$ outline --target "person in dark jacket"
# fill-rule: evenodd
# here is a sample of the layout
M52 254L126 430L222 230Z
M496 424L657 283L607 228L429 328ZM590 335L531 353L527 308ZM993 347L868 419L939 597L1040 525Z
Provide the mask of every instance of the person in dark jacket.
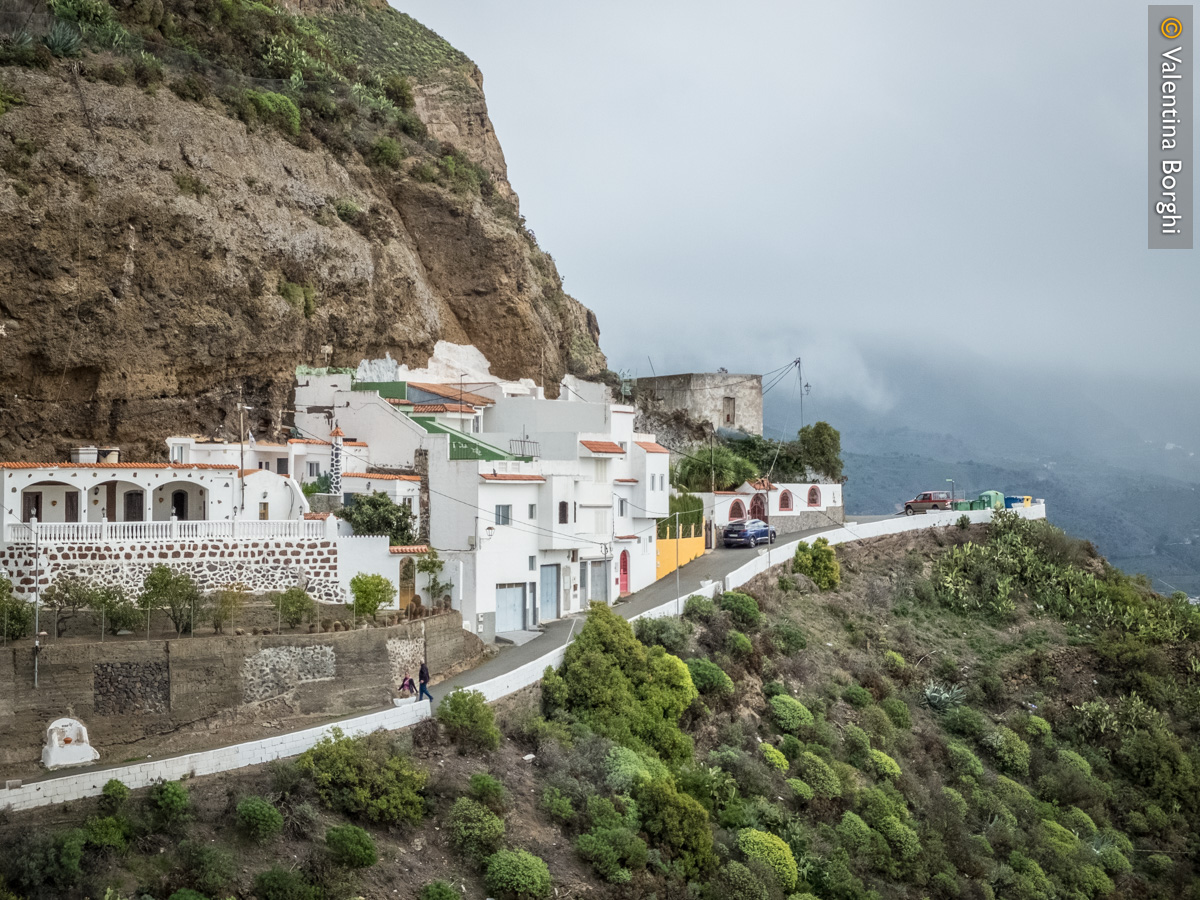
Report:
M424 698L428 698L432 705L433 698L428 689L428 684L430 677L427 661L423 660L419 672L420 691L418 697L418 701Z
M406 670L402 681L400 685L400 691L412 694L417 694L417 687L407 670Z

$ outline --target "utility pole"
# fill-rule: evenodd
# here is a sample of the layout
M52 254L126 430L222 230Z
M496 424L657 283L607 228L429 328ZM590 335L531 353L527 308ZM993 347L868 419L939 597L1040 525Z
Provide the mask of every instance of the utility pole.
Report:
M35 540L35 623L34 630L35 634L34 657L34 688L38 688L40 645L40 572L41 568L40 549L40 532L38 526L38 519L34 515L32 522Z
M244 471L245 467L244 458L244 444L245 434L243 414L245 409L243 391L239 388L238 408L239 418L239 476L240 498L239 502L238 515L244 517Z
M676 527L676 566L675 570L676 578L676 593L677 599L680 595L680 575L679 573L680 565L679 561L680 557L680 541L681 537L680 528L679 510L675 511Z

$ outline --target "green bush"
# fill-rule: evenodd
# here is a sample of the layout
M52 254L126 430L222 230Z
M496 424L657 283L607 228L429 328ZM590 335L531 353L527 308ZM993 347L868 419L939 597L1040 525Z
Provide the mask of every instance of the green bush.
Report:
M297 628L304 620L312 621L316 618L317 608L315 601L303 588L296 586L281 592L274 592L269 595L269 599L279 618L283 624L290 628Z
M33 626L34 612L32 604L15 596L12 592L11 581L0 575L0 633L6 641L20 640L30 633Z
M761 860L774 872L784 893L791 892L796 886L798 878L798 867L791 850L785 842L777 836L766 832L748 828L740 831L738 835L738 847L747 858Z
M282 94L264 91L247 90L244 96L259 121L274 127L289 136L298 136L300 131L300 112L293 100Z
M784 734L779 742L779 749L789 761L795 761L804 750L803 744L796 736Z
M369 164L377 168L398 169L406 154L404 148L394 139L387 137L380 137L370 147L367 156Z
M440 880L428 883L421 891L419 895L419 900L461 900L461 894L448 882Z
M736 630L732 630L727 634L725 650L736 659L747 659L753 652L753 646L749 638L743 632Z
M771 633L772 640L777 649L782 653L789 656L807 648L807 637L801 628L788 622L784 622L775 626Z
M486 806L494 812L503 813L507 799L507 791L499 780L485 773L475 773L470 780L470 793L472 798Z
M668 771L659 761L625 747L615 746L608 751L605 758L605 785L611 790L620 794L629 794L637 785L650 781L653 777L665 777Z
M750 868L735 860L730 860L722 865L712 883L710 896L719 900L770 900L772 892Z
M162 830L172 830L179 826L189 818L190 800L188 791L179 781L167 781L153 787L150 794L150 802L156 826Z
M889 650L884 653L884 667L891 675L896 676L900 674L906 670L907 665L902 655L895 651Z
M730 677L716 664L706 659L700 658L692 658L687 661L687 666L694 685L701 694L718 697L731 696L734 692L734 684Z
M982 738L981 743L991 751L1001 769L1009 773L1024 775L1028 773L1031 754L1029 746L1012 730L1004 726L1000 726Z
M911 712L907 704L899 698L893 697L882 700L879 705L896 727L905 730L912 728Z
M789 769L789 762L782 752L772 745L765 742L759 745L762 754L768 764L779 771L786 773Z
M840 585L840 568L835 551L826 538L822 537L817 539L811 547L804 540L798 543L793 560L793 571L808 576L820 590L832 590Z
M321 900L322 892L316 887L309 884L300 873L292 871L276 866L256 876L253 881L253 895L260 900Z
M685 601L683 617L694 621L709 622L716 613L716 606L713 600L699 595L692 595Z
M190 886L203 894L214 897L225 896L237 875L237 867L233 855L225 849L185 839L180 845L180 860L185 870L187 882Z
M326 832L325 839L332 861L337 865L347 869L358 869L372 867L379 860L375 844L371 836L364 829L348 824L329 828Z
M886 816L878 823L878 830L884 836L895 855L901 859L907 861L913 860L921 853L921 845L917 833L895 816Z
M873 831L870 827L860 816L853 812L846 811L835 829L840 845L853 855L860 854L870 849L874 841Z
M802 802L806 803L810 801L815 797L815 793L811 786L799 778L788 778L787 783L796 798Z
M887 750L891 747L895 736L895 726L885 711L878 706L873 706L863 711L860 720L865 731L870 735L872 743L879 748Z
M552 882L548 867L542 859L524 850L501 850L491 856L487 863L484 881L487 890L501 900L542 900L550 895Z
M389 605L396 599L397 593L395 585L383 575L360 573L351 578L350 585L355 615L364 618L374 618L380 607Z
M648 646L657 645L676 655L680 653L686 648L691 629L689 623L684 619L673 617L663 617L650 619L642 618L635 621L635 634L639 641Z
M868 753L871 748L869 737L862 729L852 724L848 724L845 728L843 735L843 743L848 761L857 767L864 767L868 761Z
M979 738L985 731L987 727L987 722L982 713L972 707L962 706L947 712L942 719L942 724L948 731L961 736L972 738Z
M541 806L557 821L565 823L569 822L574 818L575 812L571 798L555 787L547 787L542 794Z
M960 775L977 778L983 775L983 765L972 751L964 745L957 743L950 743L947 748L951 769Z
M706 810L692 797L679 792L669 778L660 778L638 787L634 794L642 820L642 828L665 858L674 863L676 870L682 876L701 875L708 872L714 863L713 837Z
M492 711L481 692L457 688L442 699L437 710L437 718L463 753L480 750L489 751L499 748L501 735Z
M851 685L843 691L842 698L851 705L861 709L873 704L873 699L870 693L860 685Z
M1026 721L1025 726L1025 730L1028 738L1033 742L1043 745L1050 744L1052 737L1052 729L1050 724L1044 719L1035 715L1030 715Z
M448 828L451 840L455 847L470 859L480 862L499 849L503 842L505 831L504 823L496 814L486 807L472 799L464 797L456 801L451 810L448 822Z
M358 816L377 823L389 825L401 822L418 823L424 814L425 806L421 793L428 777L416 768L407 757L393 751L384 735L370 735L351 738L334 728L331 736L325 737L298 759L297 766L314 784L319 798L330 808L351 816Z
M795 762L796 768L803 780L810 785L816 796L822 798L836 798L841 796L842 788L840 780L833 770L821 759L812 753L805 750Z
M112 816L94 817L87 818L84 826L85 840L89 846L102 850L124 851L128 843L129 823L122 817Z
M1089 762L1076 752L1065 748L1059 748L1057 752L1057 760L1067 766L1081 773L1087 777L1091 777L1092 773L1092 768Z
M635 830L623 825L596 826L576 840L575 846L582 857L591 863L596 872L610 882L620 884L628 883L632 877L632 872L645 867L648 859L648 850L645 842L638 837Z
M197 891L187 888L182 888L172 893L167 900L208 900L207 896Z
M273 804L258 796L250 796L241 801L236 808L236 815L239 827L248 837L257 842L262 843L278 834L283 828L283 816Z
M782 731L793 734L803 727L812 725L814 721L813 715L804 705L794 698L787 695L779 695L768 700L774 721Z
M758 626L761 620L761 613L757 601L752 597L739 591L730 591L722 594L720 598L720 607L729 613L732 621L737 628L744 630L751 630Z
M119 814L125 807L131 795L130 789L122 782L117 779L109 779L103 786L99 803L100 810L109 815Z

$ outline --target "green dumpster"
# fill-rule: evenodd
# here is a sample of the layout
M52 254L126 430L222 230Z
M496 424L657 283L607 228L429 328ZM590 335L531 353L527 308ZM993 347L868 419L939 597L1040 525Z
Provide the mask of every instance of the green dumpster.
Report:
M971 510L982 510L986 508L984 501L978 499L971 502Z
M953 502L953 509L956 511L968 511L972 509L972 503L968 500L957 500Z
M982 501L984 509L1004 509L1004 495L997 491L984 491L979 496L980 501Z

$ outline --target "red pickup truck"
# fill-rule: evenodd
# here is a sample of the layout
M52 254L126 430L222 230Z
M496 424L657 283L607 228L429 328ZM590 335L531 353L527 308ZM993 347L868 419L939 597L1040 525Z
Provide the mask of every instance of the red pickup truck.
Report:
M906 515L913 515L918 511L941 510L951 510L953 499L950 491L928 491L920 494L912 500L908 501L904 504L904 511Z

